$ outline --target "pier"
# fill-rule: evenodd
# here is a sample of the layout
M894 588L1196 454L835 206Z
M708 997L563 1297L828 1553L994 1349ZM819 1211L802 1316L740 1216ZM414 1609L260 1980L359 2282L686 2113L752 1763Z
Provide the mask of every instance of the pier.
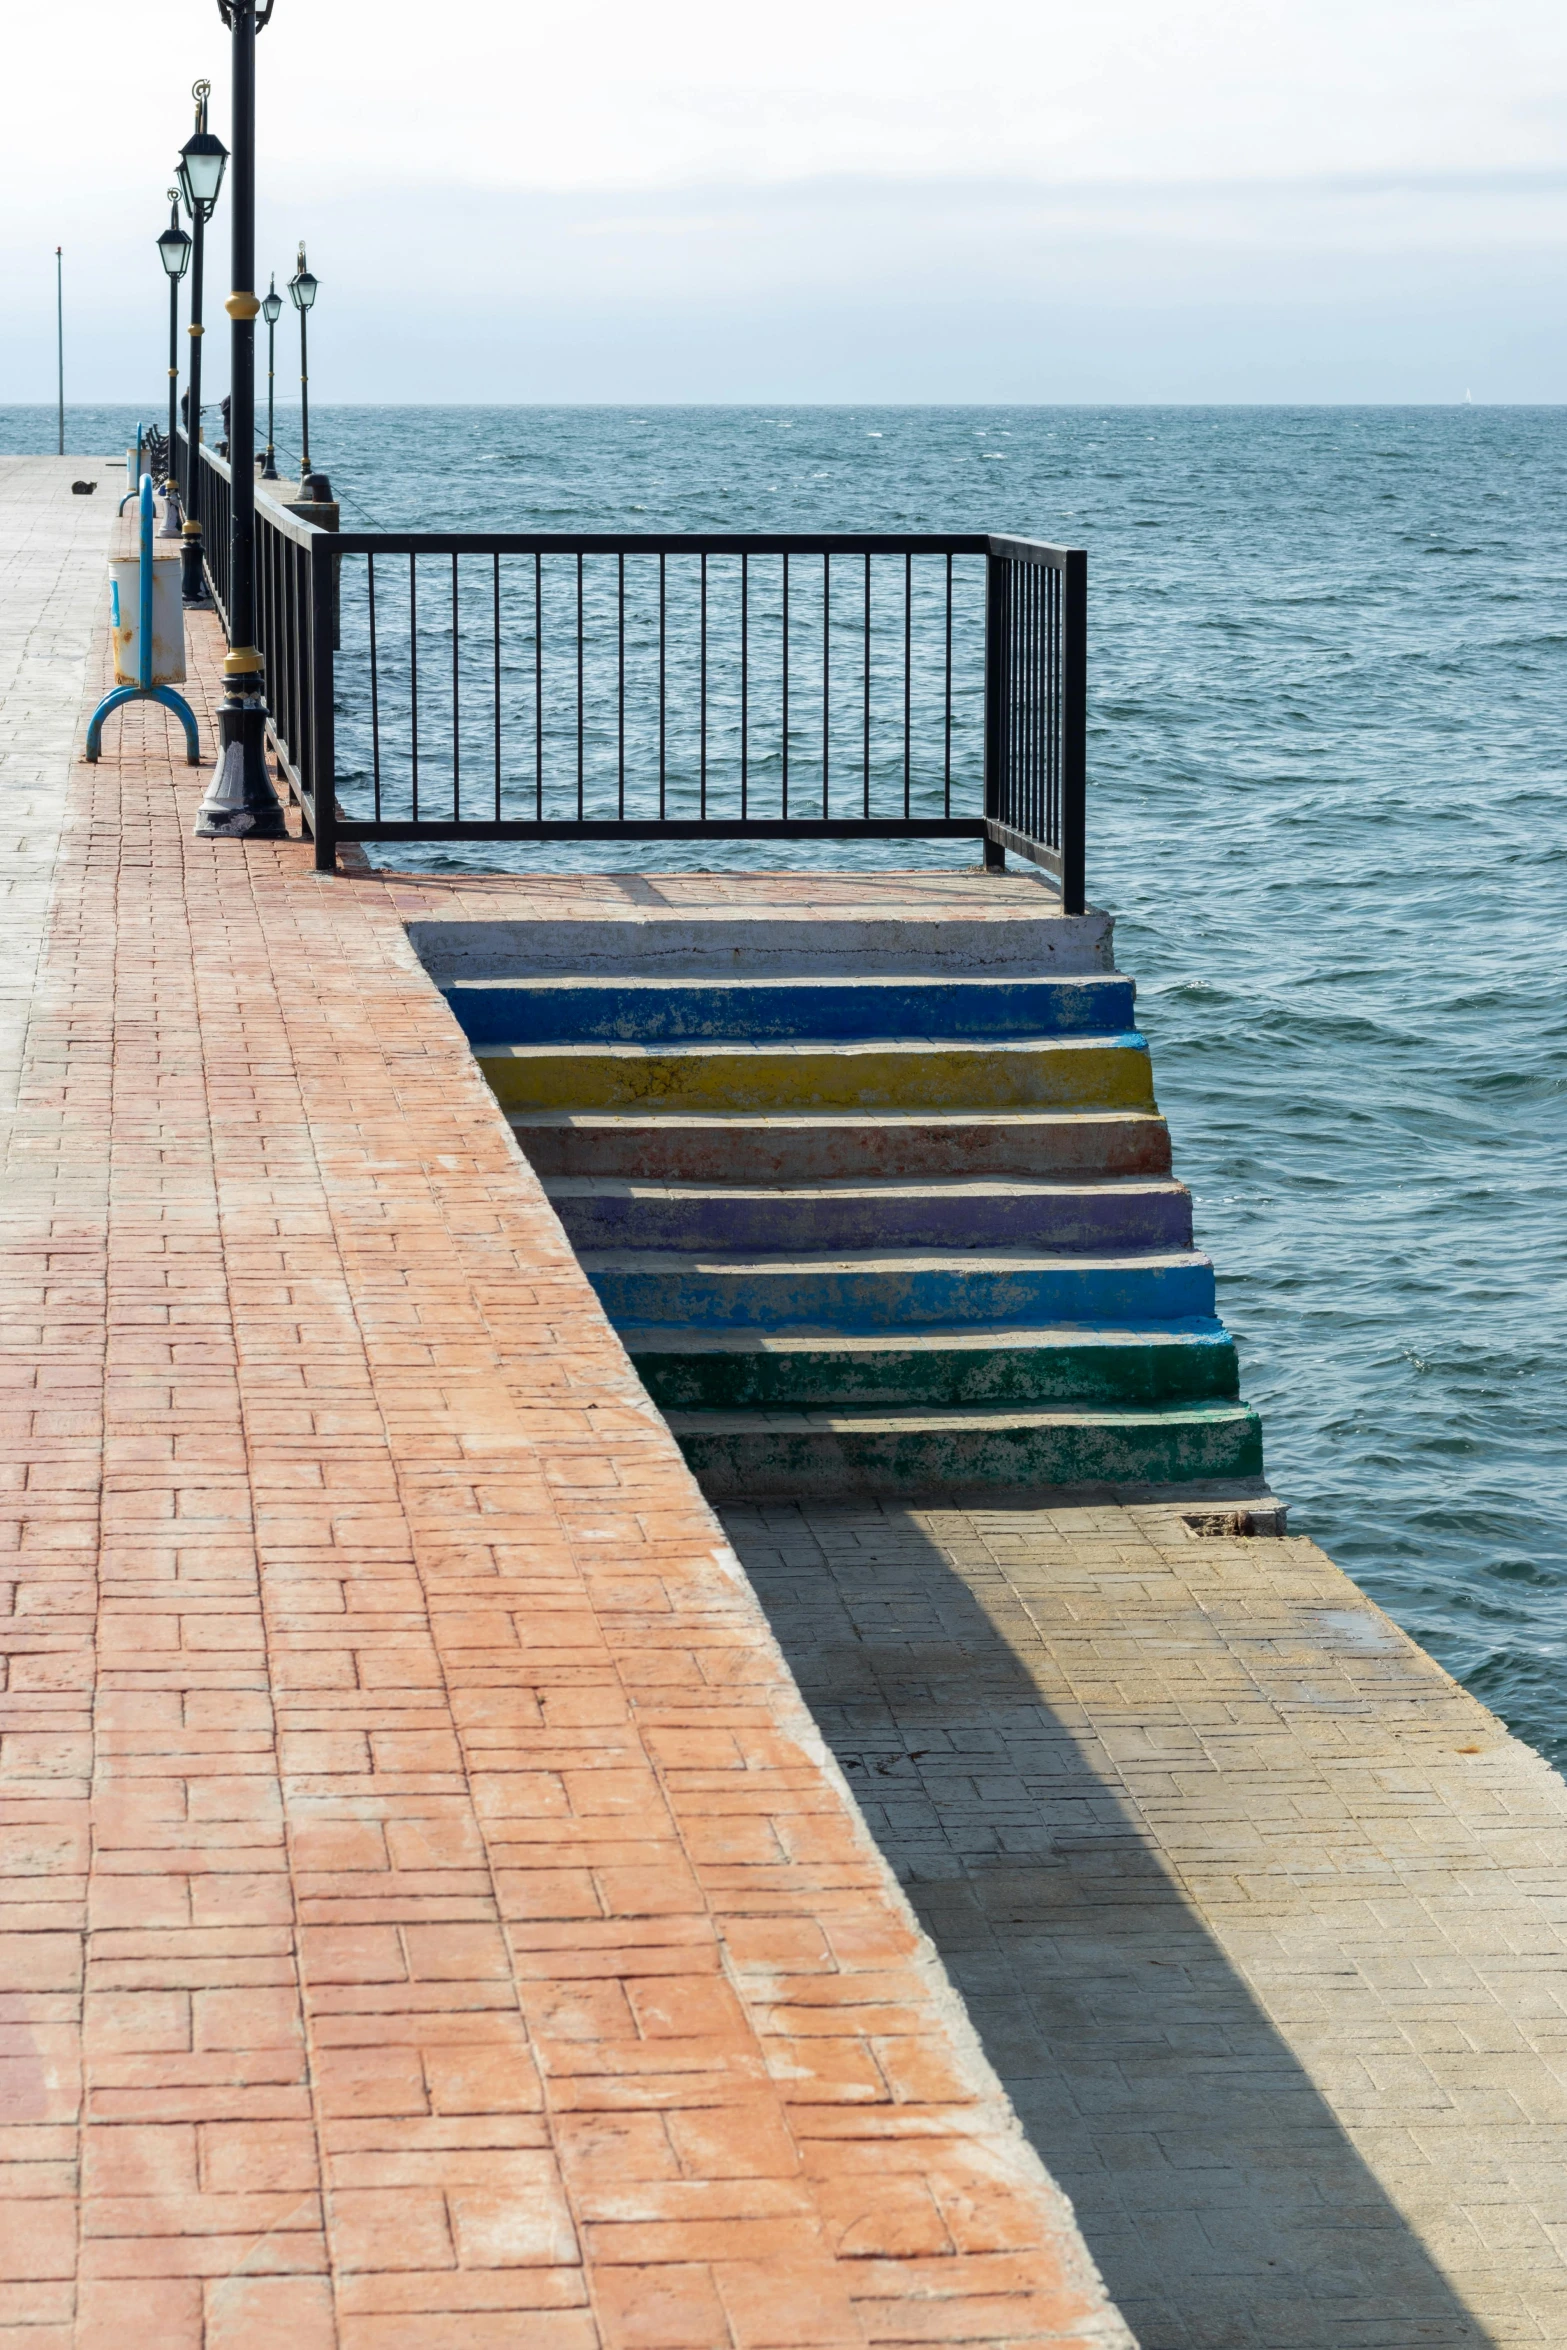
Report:
M677 964L739 920L797 986L801 958L869 953L876 923L972 940L993 975L1050 893L1014 875L473 879L319 867L318 844L192 839L204 780L155 704L115 714L95 768L78 756L104 678L116 465L0 460L0 785L5 816L3 1342L9 1676L2 1717L5 2076L0 2329L30 2347L294 2350L845 2350L923 2344L1330 2350L1567 2343L1560 2148L1567 2089L1567 1789L1284 1521L1223 1395L1224 1453L1019 1484L989 1470L914 1494L842 1394L723 1386L707 1308L645 1346L559 1187L628 1178L531 1164L522 1125L618 1116L618 1096L509 1099L459 998L532 979L690 983ZM765 1493L701 1452L699 1413L792 1412L811 1478ZM1092 1044L1111 1102L1035 1102L1033 1113L1154 1119L1141 1068ZM1119 1124L1106 1181L1149 1176L1148 1214L1179 1215L1151 1128ZM191 700L210 762L222 630L190 619ZM662 1354L694 1385L661 1416L644 1359ZM715 1118L800 1116L788 1093ZM1063 979L1120 987L1107 951ZM1203 1314L1182 1270L1169 1320Z

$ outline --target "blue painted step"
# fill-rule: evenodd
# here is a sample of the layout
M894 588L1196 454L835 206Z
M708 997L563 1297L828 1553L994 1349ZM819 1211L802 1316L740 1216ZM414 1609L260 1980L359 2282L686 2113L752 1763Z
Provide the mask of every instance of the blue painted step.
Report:
M785 1252L1021 1247L1054 1251L1188 1249L1192 1241L1190 1195L1174 1181L1154 1179L1075 1184L1024 1178L843 1182L806 1187L644 1182L613 1178L555 1178L545 1188L576 1249Z
M528 979L500 982L460 982L446 990L448 1002L474 1044L861 1041L879 1038L1009 1038L1122 1033L1134 1027L1134 986L1125 976L1095 975L1064 978L865 979L848 986L841 979L739 980L709 983L665 980Z
M718 1327L834 1327L847 1330L893 1330L942 1324L1019 1325L1211 1318L1216 1310L1212 1261L1194 1252L1152 1252L1094 1259L1014 1250L976 1253L940 1250L764 1257L687 1256L661 1250L579 1251L581 1263L613 1322Z

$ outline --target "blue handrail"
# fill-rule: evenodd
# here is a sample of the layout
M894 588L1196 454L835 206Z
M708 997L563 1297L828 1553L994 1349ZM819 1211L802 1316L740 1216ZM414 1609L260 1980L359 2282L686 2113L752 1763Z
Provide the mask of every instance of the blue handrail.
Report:
M137 428L136 443L136 478L138 486L142 477L142 456L144 441L145 427L139 423ZM119 501L117 512L122 517L126 504L139 494L138 489L130 489Z
M153 683L153 486L150 474L142 474L140 484L138 681L114 688L97 706L89 723L84 756L91 763L99 759L103 722L114 710L135 699L152 699L175 713L183 723L186 739L188 765L200 765L199 739L196 719L187 702L169 686Z

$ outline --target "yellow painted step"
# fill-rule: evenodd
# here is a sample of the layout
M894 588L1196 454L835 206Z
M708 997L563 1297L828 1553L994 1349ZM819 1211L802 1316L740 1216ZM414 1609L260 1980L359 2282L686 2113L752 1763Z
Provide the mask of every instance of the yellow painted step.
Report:
M1130 1033L1117 1037L952 1043L921 1040L750 1046L703 1043L686 1048L628 1045L516 1045L479 1048L476 1056L503 1107L511 1111L658 1107L734 1113L823 1109L1004 1109L1018 1107L1151 1110L1154 1106L1149 1055L1141 1036Z

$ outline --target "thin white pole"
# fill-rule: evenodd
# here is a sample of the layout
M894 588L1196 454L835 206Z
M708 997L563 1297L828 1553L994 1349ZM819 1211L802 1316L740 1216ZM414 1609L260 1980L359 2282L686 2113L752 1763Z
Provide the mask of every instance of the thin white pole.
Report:
M57 275L57 451L62 457L65 453L64 393L63 382L63 279L62 248L56 247Z

